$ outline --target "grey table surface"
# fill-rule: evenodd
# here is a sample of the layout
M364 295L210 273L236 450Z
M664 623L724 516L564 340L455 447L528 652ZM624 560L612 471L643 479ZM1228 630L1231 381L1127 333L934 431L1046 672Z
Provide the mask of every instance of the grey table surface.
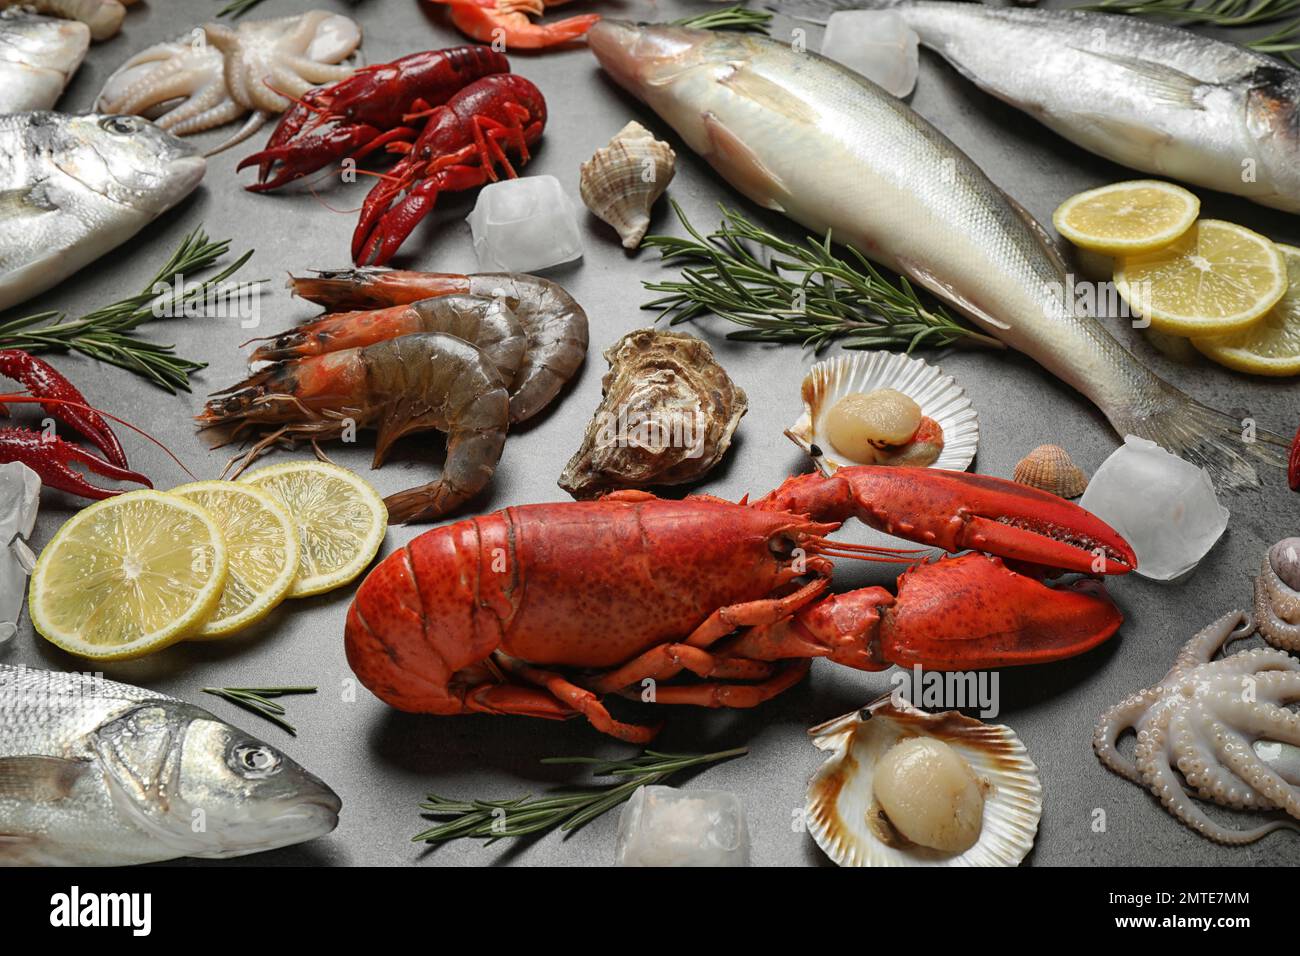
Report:
M463 797L513 797L573 778L567 770L539 765L542 756L628 753L584 724L501 717L445 718L399 714L353 683L340 639L351 590L284 604L257 628L221 643L183 644L138 661L103 666L106 675L191 699L280 746L331 784L344 800L340 826L324 839L234 862L268 865L605 865L613 860L616 812L574 834L491 846L463 840L430 851L408 840L425 825L416 806L428 791ZM1246 603L1265 547L1296 529L1297 499L1274 472L1263 489L1224 499L1233 514L1227 533L1188 580L1168 585L1129 576L1110 586L1127 619L1117 637L1091 653L1063 663L1001 672L999 718L1019 732L1041 772L1045 807L1030 865L1268 865L1300 862L1300 839L1282 832L1246 848L1224 849L1199 838L1164 812L1149 794L1102 769L1090 748L1093 723L1103 709L1163 676L1182 642L1216 616ZM234 167L248 146L215 157L198 192L131 241L25 307L86 310L140 288L183 235L196 226L256 253L245 275L273 279L262 301L262 327L252 333L228 319L182 319L146 328L145 335L210 363L190 394L166 395L133 375L73 355L54 359L92 401L162 438L200 478L217 477L228 454L210 450L191 424L207 393L243 377L242 341L306 319L314 308L289 296L282 280L287 272L345 265L355 215L337 212L358 206L364 185L259 197L244 191ZM747 809L755 865L820 865L828 861L795 823L807 780L821 760L804 729L859 706L890 686L889 673L868 674L817 661L807 681L754 711L673 711L656 746L669 751L710 751L746 744L750 755L706 771L691 784L736 791ZM608 227L581 211L585 258L551 272L585 306L591 321L591 351L574 383L542 419L510 436L493 483L473 507L482 513L512 504L564 500L555 482L600 399L601 351L629 330L651 323L640 281L670 274L652 253L626 254ZM1081 151L979 91L926 52L913 104L1043 223L1066 195L1131 174ZM702 227L716 223L716 202L745 203L652 114L610 83L585 48L511 57L516 71L534 80L549 99L550 125L527 173L555 175L577 203L577 166L626 122L635 118L678 147L679 167L669 192ZM1008 477L1016 461L1040 442L1062 443L1089 473L1117 446L1116 435L1088 402L1017 353L952 351L923 355L958 378L979 411L982 438L975 470ZM701 489L730 498L765 491L808 465L782 432L799 413L799 384L814 358L795 346L758 346L726 341L726 324L710 318L693 325L751 399L733 449ZM1138 332L1116 320L1114 332L1160 374L1200 399L1287 434L1300 416L1294 381L1244 377L1204 361L1178 365L1154 351ZM93 48L60 105L67 111L88 110L104 78L128 55L212 19L217 0L146 1L131 8L120 35ZM352 13L365 27L364 56L370 63L462 41L443 15L413 0L318 1L319 6ZM474 271L464 195L448 197L409 241L396 265L437 271ZM369 472L370 439L329 452L389 493L426 480L440 464L441 437L410 439L383 470ZM320 694L291 701L296 739L199 690L204 686L318 684ZM1284 242L1300 239L1295 219L1204 191L1204 214L1239 221ZM87 667L36 636L25 616L20 632L0 653L6 663L75 670ZM673 19L705 5L603 0L567 6L553 16L588 10L645 20ZM165 488L186 476L157 449L124 433L132 463ZM78 503L47 492L33 543L42 547ZM891 582L889 567L855 565L836 574L840 587ZM264 0L251 17L285 16L304 7L294 0ZM381 556L425 529L393 527ZM661 202L654 229L678 230ZM848 540L872 540L859 525L841 533ZM797 230L775 217L762 218L793 236ZM1104 832L1094 828L1098 808L1106 813ZM205 134L209 146L229 131Z

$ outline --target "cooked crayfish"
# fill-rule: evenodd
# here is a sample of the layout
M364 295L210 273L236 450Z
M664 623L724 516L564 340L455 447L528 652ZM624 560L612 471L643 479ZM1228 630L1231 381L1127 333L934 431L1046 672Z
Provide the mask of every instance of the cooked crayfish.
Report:
M646 742L657 728L620 722L604 707L599 695L618 692L643 697L643 681L653 682L653 703L752 707L797 683L817 656L867 671L898 663L947 670L989 668L1052 661L1084 652L1113 635L1123 617L1095 580L1054 588L1010 569L999 558L977 553L915 565L899 578L897 597L877 586L839 595L828 594L832 555L907 560L893 550L832 542L826 536L852 515L883 531L951 552L972 548L1036 566L1087 573L1124 574L1137 565L1133 551L1112 528L1079 507L1047 493L1000 479L929 469L870 466L791 478L760 502L735 504L709 496L665 501L641 491L619 491L597 501L515 507L428 531L380 562L361 585L348 614L345 642L349 666L374 694L401 710L441 714L480 712L564 719L581 714L598 729L630 742ZM664 684L684 670L702 679L695 684Z
M95 486L69 466L74 462L103 477L153 486L148 478L129 469L127 459L116 436L102 415L91 407L85 398L70 381L46 362L21 349L2 349L0 353L0 375L21 383L27 390L27 396L6 396L5 401L30 399L40 404L47 415L71 427L98 448L104 457L99 457L58 437L16 427L0 429L0 462L21 462L37 473L45 485L89 499L104 499L120 492ZM0 403L0 415L8 412Z
M354 263L380 265L390 260L417 224L432 210L440 193L473 189L498 180L497 166L508 178L517 178L515 167L529 161L531 148L541 137L547 118L545 99L533 83L515 74L494 74L475 81L429 112L427 123L414 143L399 141L388 143L387 150L406 154L390 172L382 175L365 200L351 244Z
M255 192L270 191L345 159L358 160L395 142L413 142L429 110L445 103L467 85L487 75L510 72L507 57L487 47L468 45L411 54L388 63L359 68L349 79L308 91L282 116L265 149L242 160L236 169L257 165L259 181L245 188Z
M482 43L522 49L539 49L571 42L582 36L600 19L599 15L580 15L549 23L534 23L528 17L540 17L547 7L558 6L570 0L431 0L448 7L453 24L466 35Z
M379 468L396 439L418 431L438 430L447 434L447 457L439 480L390 496L385 501L393 522L424 520L440 516L472 497L490 480L500 456L508 427L509 397L496 368L478 346L440 331L401 336L369 345L273 365L211 398L197 419L204 428L220 428L229 441L253 430L261 436L239 464L240 471L272 444L336 438L360 427L378 430L373 466Z
M291 277L294 293L328 308L358 310L324 315L281 334L252 354L250 361L308 356L371 343L425 329L438 310L435 304L439 297L452 296L462 303L467 296L479 300L502 300L522 326L528 343L512 380L508 379L511 424L522 422L546 407L583 362L588 346L588 319L582 308L558 283L523 273L446 274L367 269L322 272L312 277ZM443 325L440 330L477 340ZM469 315L487 317L487 306Z

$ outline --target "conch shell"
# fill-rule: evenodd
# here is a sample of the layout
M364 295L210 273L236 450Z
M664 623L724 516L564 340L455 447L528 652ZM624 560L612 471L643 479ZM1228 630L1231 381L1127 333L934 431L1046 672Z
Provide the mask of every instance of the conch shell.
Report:
M675 153L667 143L656 140L649 130L635 122L630 122L580 168L580 194L585 204L595 215L617 231L626 249L637 249L650 224L649 210L666 189L675 172Z
M1300 652L1300 538L1292 537L1281 540L1273 545L1266 554L1261 571L1255 582L1255 620L1260 633L1268 643L1282 650Z
M1072 461L1067 452L1058 445L1046 444L1037 447L1016 465L1013 475L1014 481L1069 499L1082 495L1088 484L1088 478Z
M611 490L686 483L700 478L724 456L740 418L747 412L747 396L715 361L710 346L693 336L642 328L629 333L603 353L611 367L602 380L603 400L585 434L584 441L563 472L558 484L577 499L592 498Z

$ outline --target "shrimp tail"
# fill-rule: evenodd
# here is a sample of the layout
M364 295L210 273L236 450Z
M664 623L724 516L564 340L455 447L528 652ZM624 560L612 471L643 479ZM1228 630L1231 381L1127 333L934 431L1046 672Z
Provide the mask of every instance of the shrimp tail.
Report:
M355 268L351 269L315 271L312 276L291 276L289 285L295 295L325 307L329 311L378 308L411 303L427 298L469 291L470 277L461 274L424 273L377 268Z

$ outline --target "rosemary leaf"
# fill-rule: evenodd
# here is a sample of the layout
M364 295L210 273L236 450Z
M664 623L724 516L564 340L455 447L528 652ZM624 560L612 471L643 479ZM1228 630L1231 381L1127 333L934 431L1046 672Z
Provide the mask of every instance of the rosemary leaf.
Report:
M565 788L541 797L527 796L510 800L488 801L455 801L430 793L419 808L430 816L451 818L423 831L412 838L412 842L438 843L465 837L484 839L489 845L499 839L525 836L558 828L565 832L571 832L627 800L640 786L655 784L682 770L703 766L747 754L747 748L736 748L709 754L668 754L648 750L636 758L618 760L584 757L542 759L541 763L551 765L582 765L588 767L593 776L625 778L617 783L586 788Z
M676 202L672 207L690 238L648 235L642 244L660 250L662 260L681 267L680 279L642 282L648 291L663 295L642 305L673 325L711 313L743 328L728 335L734 340L760 342L797 342L818 351L838 340L848 349L942 347L961 341L1000 348L1002 344L952 317L941 305L926 305L904 276L892 280L852 248L847 259L838 257L830 233L820 239L808 236L802 244L786 240L752 223L740 212L721 205L722 221L714 232L704 235L691 224Z
M312 694L317 692L316 686L288 686L281 687L240 688L236 687L216 688L202 688L203 692L219 697L235 705L258 715L282 728L291 735L296 736L296 729L282 718L286 712L285 707L270 698L296 694Z
M136 337L135 329L157 319L155 305L173 305L173 314L189 302L201 301L247 263L253 252L248 251L218 273L190 287L188 278L206 271L229 252L230 240L211 241L200 227L191 232L141 292L72 320L63 312L45 311L0 322L0 348L15 348L32 352L73 350L99 361L117 366L143 377L169 392L189 389L189 375L206 367L207 363L176 356L173 346L147 342ZM179 276L188 277L185 295L178 301L175 295L159 297L153 290L160 285L173 285Z
M773 15L771 12L748 9L742 3L714 11L698 14L672 21L672 25L698 29L727 30L768 34Z

